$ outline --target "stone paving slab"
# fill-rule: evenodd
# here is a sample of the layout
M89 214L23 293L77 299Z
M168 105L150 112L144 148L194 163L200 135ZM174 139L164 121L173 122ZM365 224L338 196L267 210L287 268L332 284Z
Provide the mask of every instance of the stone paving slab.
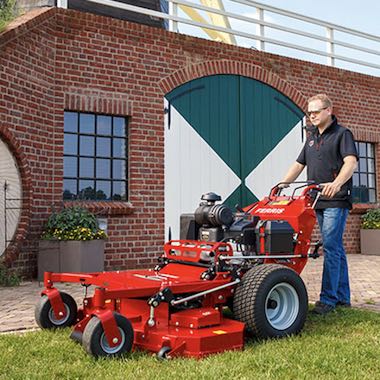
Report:
M38 328L34 319L34 308L40 293L43 288L43 284L36 281L23 283L18 287L4 288L0 288L0 333L4 333L14 331L20 331ZM353 307L364 308L380 312L380 256L348 255L350 278L351 283L352 303ZM323 258L314 260L310 259L302 273L302 277L308 290L309 298L309 302L314 302L319 299ZM83 294L83 287L78 284L56 284L59 289L72 295L78 304L81 305Z
M357 254L348 255L349 271L351 291L351 302L353 307L363 308L375 311L380 312L380 256L365 255ZM319 299L323 262L323 257L315 260L310 259L301 275L307 287L309 296L309 301L314 302Z
M40 296L40 293L43 289L43 282L32 281L34 282L25 282L17 287L10 287L8 288L0 287L0 333L12 331L19 331L38 328L34 316L34 312L35 306ZM78 305L81 305L83 294L83 287L77 284L58 284L58 288L62 291L66 292L73 296Z

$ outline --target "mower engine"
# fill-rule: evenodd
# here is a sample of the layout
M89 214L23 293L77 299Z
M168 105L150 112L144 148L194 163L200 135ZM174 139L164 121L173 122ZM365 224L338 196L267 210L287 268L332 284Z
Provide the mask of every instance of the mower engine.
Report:
M234 211L224 204L216 204L222 198L213 192L202 195L202 201L193 214L182 214L180 218L180 239L184 240L188 239L209 242L229 242L233 246L235 259L243 255L245 260L249 258L256 260L260 258L265 259L265 263L275 262L289 265L300 274L306 262L307 256L318 257L318 249L321 245L317 242L313 244L310 239L315 222L315 214L312 206L318 195L318 188L314 185L305 189L301 196L296 196L294 191L292 196L280 196L281 190L278 186L272 189L270 196L248 207Z
M221 197L213 193L208 193L201 196L203 201L196 210L194 214L194 220L189 222L194 222L196 227L192 230L198 231L198 237L193 236L201 241L230 241L237 244L236 248L246 252L255 252L255 227L259 218L244 213L242 209L239 213L235 213L227 206L223 204L216 204L216 201L220 201ZM185 227L180 230L186 230Z

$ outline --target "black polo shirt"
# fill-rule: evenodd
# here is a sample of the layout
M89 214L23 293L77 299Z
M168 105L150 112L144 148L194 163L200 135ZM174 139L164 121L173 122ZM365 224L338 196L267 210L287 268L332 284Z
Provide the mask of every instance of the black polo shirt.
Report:
M343 159L347 156L352 155L358 157L353 136L350 130L339 125L335 116L331 116L333 120L331 124L321 135L317 127L310 128L306 142L297 160L301 164L307 166L307 178L318 183L322 183L333 182L339 173L344 163ZM351 196L352 188L352 177L342 187L340 191L333 198L329 199L321 197L317 203L316 209L335 208L352 208L352 200Z

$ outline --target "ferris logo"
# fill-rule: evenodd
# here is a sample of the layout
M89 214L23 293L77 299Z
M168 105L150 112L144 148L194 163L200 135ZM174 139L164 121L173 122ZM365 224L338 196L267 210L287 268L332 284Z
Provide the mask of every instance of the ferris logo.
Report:
M286 210L283 208L261 208L257 210L256 209L256 213L265 213L280 214L284 212Z

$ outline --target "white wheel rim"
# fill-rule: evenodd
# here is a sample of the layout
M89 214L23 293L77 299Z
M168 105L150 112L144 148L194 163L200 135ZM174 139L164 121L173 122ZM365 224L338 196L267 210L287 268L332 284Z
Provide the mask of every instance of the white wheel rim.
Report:
M118 352L124 344L125 340L125 334L123 330L119 327L118 327L121 338L121 342L117 345L113 347L109 347L111 346L109 345L106 337L104 332L102 333L100 341L100 344L103 351L108 354L114 354Z
M58 326L62 325L65 323L66 323L70 316L70 311L68 306L66 305L68 304L64 304L66 315L66 316L60 319L57 319L52 308L50 308L48 316L50 321L55 325Z
M265 304L265 311L266 317L271 326L277 330L286 330L293 324L297 317L299 312L299 297L294 287L287 283L279 283L272 288L268 294Z

